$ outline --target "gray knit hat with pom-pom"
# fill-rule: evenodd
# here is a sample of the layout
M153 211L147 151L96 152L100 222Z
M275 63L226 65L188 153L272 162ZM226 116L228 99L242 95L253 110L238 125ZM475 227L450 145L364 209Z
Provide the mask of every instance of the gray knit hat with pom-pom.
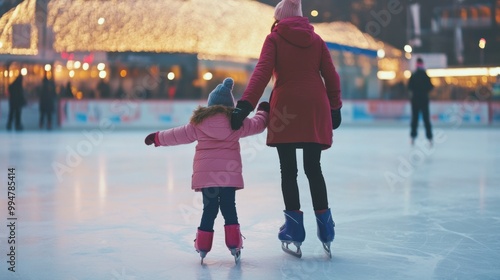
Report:
M234 107L235 102L234 99L232 92L234 82L232 78L225 78L222 84L217 85L217 87L209 94L208 99L208 106L219 105L227 106L230 107Z

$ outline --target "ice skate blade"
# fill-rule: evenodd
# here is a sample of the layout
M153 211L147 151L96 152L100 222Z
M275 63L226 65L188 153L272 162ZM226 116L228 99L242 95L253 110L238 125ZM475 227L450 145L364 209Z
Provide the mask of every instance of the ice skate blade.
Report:
M328 243L324 243L322 244L326 255L331 259L332 257L330 246L330 242L326 242Z
M201 259L201 260L200 264L202 265L204 264L203 261L206 256L208 252L202 251L196 251L199 252Z
M241 255L241 251L240 249L232 248L234 249L230 249L231 254L234 256L235 260L235 264L238 264L240 261Z
M301 258L302 254L301 249L300 250L301 243L300 242L288 242L282 241L282 249L285 253L289 254L298 258ZM297 250L295 251L289 248L288 245L291 243L293 243L297 248Z

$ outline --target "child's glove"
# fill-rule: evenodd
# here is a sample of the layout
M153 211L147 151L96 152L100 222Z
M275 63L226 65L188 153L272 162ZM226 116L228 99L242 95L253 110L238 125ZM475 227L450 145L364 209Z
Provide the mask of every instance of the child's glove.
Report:
M267 102L262 102L258 105L257 110L258 111L264 111L268 113L270 112L270 104Z
M145 144L148 145L155 144L155 147L160 146L156 143L155 138L156 140L156 135L159 133L157 132L153 133L152 133L148 135L145 139Z
M236 107L233 111L231 115L231 127L233 130L237 130L242 126L243 122L243 121L250 113L254 109L251 104L247 101L243 100L239 100Z
M337 129L340 126L341 122L341 113L340 108L336 110L331 110L332 126L333 130Z

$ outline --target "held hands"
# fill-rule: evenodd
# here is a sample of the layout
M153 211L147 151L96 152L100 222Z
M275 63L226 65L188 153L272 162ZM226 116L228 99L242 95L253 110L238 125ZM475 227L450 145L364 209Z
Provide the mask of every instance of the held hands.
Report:
M268 113L270 112L270 104L267 102L262 102L258 105L257 110L258 111L264 111Z
M231 114L231 127L233 130L237 130L242 126L243 122L243 121L250 113L254 109L252 105L247 101L243 100L239 100L236 107Z
M340 126L341 122L341 113L340 108L336 110L331 110L332 125L332 129L334 130L338 128Z
M156 148L158 146L160 146L156 143L155 139L158 132L154 132L156 133L150 133L145 139L145 143L146 145L150 145L154 144Z

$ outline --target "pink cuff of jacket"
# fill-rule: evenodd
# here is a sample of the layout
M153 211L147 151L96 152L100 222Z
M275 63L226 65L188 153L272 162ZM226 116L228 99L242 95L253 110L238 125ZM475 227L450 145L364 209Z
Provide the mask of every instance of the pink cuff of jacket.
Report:
M160 145L159 136L159 132L156 132L155 135L154 139L154 143L155 147L161 146Z

